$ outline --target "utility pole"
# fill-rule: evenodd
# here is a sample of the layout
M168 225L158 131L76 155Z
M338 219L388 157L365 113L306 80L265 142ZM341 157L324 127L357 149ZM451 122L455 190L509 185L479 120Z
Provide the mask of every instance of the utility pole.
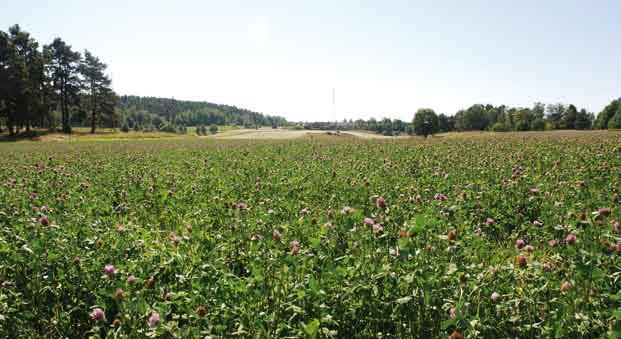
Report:
M335 126L337 133L339 129L338 126L338 121L336 115L336 109L335 88L333 88L332 108L334 121L335 121Z

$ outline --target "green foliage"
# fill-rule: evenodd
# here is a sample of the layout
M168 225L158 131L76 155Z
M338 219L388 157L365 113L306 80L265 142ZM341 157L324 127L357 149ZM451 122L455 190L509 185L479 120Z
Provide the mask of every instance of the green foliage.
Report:
M619 106L619 109L618 109L616 114L609 120L607 125L608 129L621 129L621 106Z
M275 141L229 141L195 138L133 142L0 143L3 164L0 168L0 338L133 338L154 337L169 338L238 337L255 338L446 337L456 328L467 338L600 338L619 329L619 235L613 223L621 218L618 193L621 179L612 169L621 167L618 132L608 133L499 135L470 137L435 138L423 143L416 139L376 142L349 138ZM106 319L92 320L88 314L101 307ZM156 311L161 321L150 328L146 320ZM518 254L527 259L524 268L515 263ZM110 263L116 272L107 276L103 270ZM365 217L382 227L365 225ZM524 240L526 247L516 248L517 239Z
M536 118L538 119L533 120L531 124L530 129L534 131L541 131L545 130L545 123L544 119L540 118Z
M590 116L584 108L577 113L576 120L574 126L577 130L583 130L590 129L592 126L592 120Z
M506 132L509 130L504 123L500 122L498 122L494 124L491 129L494 132Z
M285 119L281 117L265 115L236 107L227 105L220 105L207 102L177 100L173 99L149 97L129 96L120 96L118 103L118 109L127 112L145 112L151 115L158 116L163 120L168 121L174 124L182 124L187 126L208 125L229 125L248 126L253 128L256 126L281 126L287 123Z
M602 110L597 117L597 119L595 122L595 128L602 129L607 129L609 120L613 118L613 117L617 112L621 106L621 98L614 100Z
M216 134L218 131L218 126L216 125L211 125L209 128L210 135L211 134Z
M414 131L416 135L421 135L425 137L429 135L433 135L439 131L439 127L438 118L435 112L431 109L419 109L416 113L413 120Z
M84 57L79 66L78 70L82 77L82 86L85 91L85 100L81 107L90 113L91 127L91 133L95 133L97 126L103 115L109 119L115 112L115 107L117 96L111 88L111 79L105 75L107 65L101 61L87 50L85 50Z

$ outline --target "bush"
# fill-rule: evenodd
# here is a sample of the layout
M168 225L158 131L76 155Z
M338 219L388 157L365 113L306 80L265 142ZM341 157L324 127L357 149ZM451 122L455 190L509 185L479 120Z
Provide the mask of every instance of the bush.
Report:
M516 131L527 131L531 128L530 127L527 121L518 121L515 126Z
M540 118L536 118L531 124L531 130L537 131L541 131L545 130L546 125L544 120Z
M621 109L619 109L615 115L608 121L608 126L607 124L608 129L621 129Z
M218 126L213 124L209 127L209 132L212 134L216 134L218 131Z
M496 122L491 128L492 131L495 132L507 132L508 130L508 129L504 123Z
M161 125L159 129L159 131L164 132L171 133L175 133L176 131L175 127L171 124L170 123L166 123L162 125Z

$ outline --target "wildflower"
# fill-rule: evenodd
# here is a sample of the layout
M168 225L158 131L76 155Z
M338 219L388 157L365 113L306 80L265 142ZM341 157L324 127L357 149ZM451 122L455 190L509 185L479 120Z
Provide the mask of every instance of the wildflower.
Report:
M125 296L124 292L122 288L117 288L113 296L114 299L118 301L122 301L125 297Z
M160 320L160 315L156 312L154 311L153 310L147 320L148 325L150 328L154 328L155 327L159 324Z
M376 199L376 205L377 207L382 209L386 208L386 202L384 197L381 196Z
M372 226L372 230L374 234L382 233L384 229L384 226L378 223L377 223Z
M201 318L205 317L207 314L207 310L205 306L199 306L196 310L196 314Z
M292 255L298 255L300 250L300 245L299 241L295 240L293 241L291 241L289 247L290 247L290 251Z
M104 270L103 270L105 275L109 278L113 278L116 272L116 270L114 266L110 264L108 264L104 266Z
M92 311L89 315L92 320L97 321L104 320L105 318L105 314L102 308L96 308L92 310Z
M519 249L522 249L526 244L526 242L522 239L517 239L516 242L515 246Z
M491 295L491 298L492 302L496 303L500 297L499 293L495 292L494 291Z
M455 329L450 336L449 339L462 339L462 334L456 329Z
M456 240L457 235L455 230L450 230L447 235L447 237L449 241L453 241Z
M448 197L446 195L439 193L438 193L434 195L434 200L439 201L444 201L448 200Z
M116 228L117 232L121 233L125 231L125 227L124 225L119 223L119 224L116 225Z
M539 220L534 220L532 223L533 225L538 226L543 226L543 222Z
M370 226L374 225L375 224L374 220L368 217L364 218L364 221L363 221L365 225Z
M527 260L525 256L521 255L520 255L516 257L516 261L519 266L522 267L526 267L527 265Z
M526 245L523 249L528 252L532 252L534 251L534 247L531 245Z
M549 239L548 243L550 247L555 247L558 243L558 241L554 239L550 240Z
M149 277L145 283L145 287L150 289L154 288L156 280L155 281L155 277L151 276L152 277Z
M599 208L597 212L598 215L603 216L605 217L610 215L611 213L611 208Z
M565 238L565 242L568 244L574 244L576 241L576 235L572 233L569 233Z
M614 221L613 224L613 228L614 232L619 233L621 232L621 223L618 221Z
M44 226L48 226L50 223L48 217L46 215L42 215L39 219L40 220L38 220L40 224Z
M273 230L272 235L272 239L275 241L280 241L282 238L282 234L277 230Z
M571 283L567 281L566 281L562 283L560 288L561 292L565 292L569 291L572 287Z
M136 281L136 277L134 275L130 275L129 277L128 275L127 282L129 285L133 285Z
M495 220L492 218L490 218L488 217L485 222L485 224L489 226L490 225L491 225L495 224Z

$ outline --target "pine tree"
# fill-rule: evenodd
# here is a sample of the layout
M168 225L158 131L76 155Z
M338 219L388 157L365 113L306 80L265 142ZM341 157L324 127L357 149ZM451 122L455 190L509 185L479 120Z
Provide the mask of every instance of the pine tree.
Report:
M78 97L80 89L80 80L78 76L78 70L80 58L80 53L72 51L70 46L65 43L62 39L56 38L52 43L44 48L44 52L49 59L53 86L60 107L63 133L71 133L70 116L70 111L72 106L78 104Z
M116 96L110 87L111 81L104 73L107 67L105 63L101 62L100 59L94 56L87 50L84 51L84 57L79 66L79 71L82 76L82 80L83 88L87 97L86 102L87 110L90 111L91 121L91 133L95 133L97 124L101 119L101 114L106 115L109 121L111 115L114 113L115 99Z

